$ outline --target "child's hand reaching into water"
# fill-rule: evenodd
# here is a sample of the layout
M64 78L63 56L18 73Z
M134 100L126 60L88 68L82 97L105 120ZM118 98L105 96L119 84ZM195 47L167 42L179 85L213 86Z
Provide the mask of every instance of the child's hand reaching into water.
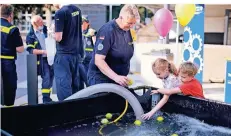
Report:
M151 111L147 113L142 115L141 118L144 120L148 119L146 120L148 120L153 116L154 112L152 111Z

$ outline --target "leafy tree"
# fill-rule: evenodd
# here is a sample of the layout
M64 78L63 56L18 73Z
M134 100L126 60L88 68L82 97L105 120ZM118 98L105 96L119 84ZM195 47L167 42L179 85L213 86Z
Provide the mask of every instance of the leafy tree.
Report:
M44 4L12 4L14 8L14 18L17 18L18 12L23 12L28 11L29 13L33 12L31 13L38 14L42 14L42 9L44 6Z
M42 9L44 6L44 4L12 4L14 8L14 21L16 24L20 22L20 18L18 18L18 14L21 12L24 13L22 12L28 11L29 13L36 14L42 14Z

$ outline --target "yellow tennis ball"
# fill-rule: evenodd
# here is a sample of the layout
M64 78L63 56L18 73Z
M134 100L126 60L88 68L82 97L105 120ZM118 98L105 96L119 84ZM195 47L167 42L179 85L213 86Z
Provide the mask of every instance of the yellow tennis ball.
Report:
M139 126L143 123L139 120L137 120L133 123L137 126Z
M111 119L112 118L112 114L110 113L108 113L104 116L108 119Z
M177 136L179 135L175 133L170 136Z
M129 86L133 84L133 80L131 79L129 79L128 86Z
M158 116L157 119L158 122L161 122L165 119L161 116Z
M108 119L104 118L101 120L102 125L103 124L108 124L109 123Z

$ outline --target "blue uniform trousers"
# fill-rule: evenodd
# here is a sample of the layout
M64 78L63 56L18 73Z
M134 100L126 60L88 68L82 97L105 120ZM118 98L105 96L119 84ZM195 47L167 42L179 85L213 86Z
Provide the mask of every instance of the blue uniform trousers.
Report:
M1 93L2 105L4 105L9 106L14 105L15 98L16 94L17 84L17 76L15 60L1 59L1 72L3 87L1 89Z
M54 64L54 74L56 83L57 91L57 95L59 100L61 101L70 96L78 91L82 89L81 86L81 80L79 71L80 63L80 58L78 55L68 54L57 54L55 55Z
M50 98L50 94L53 82L54 74L52 66L49 65L47 59L47 57L43 57L40 63L41 63L41 70L42 86L42 91L43 99L43 103L50 102L53 100Z

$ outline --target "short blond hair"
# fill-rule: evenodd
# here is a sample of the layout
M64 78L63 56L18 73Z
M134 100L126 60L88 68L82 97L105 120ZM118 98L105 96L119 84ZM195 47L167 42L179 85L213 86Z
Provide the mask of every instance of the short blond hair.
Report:
M129 18L135 18L137 23L141 22L140 21L140 15L137 7L135 6L137 5L131 4L128 4L124 5L120 11L119 17L120 16L121 16Z
M186 75L191 76L193 77L197 74L198 70L197 66L193 63L191 62L184 62L180 65L179 69L179 73L180 72L184 74L188 74Z

